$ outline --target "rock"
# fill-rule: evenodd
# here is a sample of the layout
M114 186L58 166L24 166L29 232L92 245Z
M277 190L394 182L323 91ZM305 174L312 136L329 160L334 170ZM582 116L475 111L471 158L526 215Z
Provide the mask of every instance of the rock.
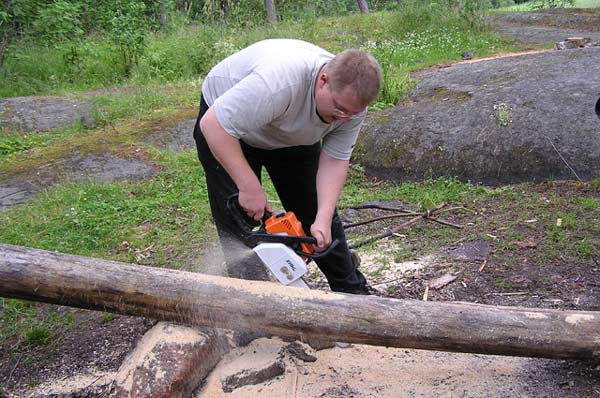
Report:
M233 344L239 347L244 347L248 345L253 341L259 338L270 337L263 333L248 331L234 331L232 336Z
M317 358L314 354L313 356L314 351L311 347L298 341L296 341L289 344L285 347L285 351L293 357L301 360L305 362L316 362Z
M600 41L600 17L594 9L569 9L558 8L538 10L531 12L492 13L488 18L494 30L506 36L524 43L554 43L568 37L575 37L580 36L589 37L595 41Z
M327 341L314 339L304 339L304 342L307 344L316 351L320 351L320 350L332 348L336 347L336 342Z
M485 241L481 240L468 242L463 244L457 248L448 249L447 253L452 259L460 261L484 261L490 256L491 252L491 247L489 243Z
M445 286L457 279L457 276L448 273L434 279L430 280L427 284L430 288L435 290L440 289Z
M369 174L395 180L435 178L440 176L455 177L465 181L489 183L510 183L524 181L542 181L552 179L576 179L575 172L582 180L590 179L600 174L600 126L593 110L599 96L597 89L600 85L600 46L566 51L553 51L459 64L430 73L410 92L411 103L391 109L370 114L365 122L354 152L354 160L362 164Z
M83 121L86 126L94 124L92 114L91 116L92 107L90 104L76 100L58 97L15 97L6 99L0 100L0 127L14 129L25 132L36 131L48 131L54 128L68 126L78 122Z
M85 115L81 116L81 122L87 129L91 129L95 127L96 125L95 119L88 114L83 114Z
M82 154L77 152L69 157L56 160L40 167L32 174L4 180L0 180L0 211L4 211L17 204L23 203L38 193L61 181L83 181L91 179L101 181L120 181L124 180L137 181L153 176L158 172L158 168L142 159L135 159L126 154L126 158L118 157L110 153L98 154Z
M189 397L194 389L199 385L228 350L227 340L223 335L213 330L199 330L160 321L150 332L146 333L136 348L122 364L115 378L115 383L111 394L112 398L134 397L139 398L172 398Z
M577 48L581 48L590 47L594 45L590 38L576 37L568 38L564 41L556 42L554 48L557 50L561 50Z
M285 364L280 360L276 360L264 367L257 368L245 369L232 375L226 377L222 382L222 387L224 392L231 392L235 389L243 386L259 384L272 379L283 374L285 371Z
M173 150L178 150L191 148L195 148L195 143L193 137L193 130L196 119L190 119L179 123L174 128L167 128L163 130L152 133L146 137L145 141L155 146L160 149Z

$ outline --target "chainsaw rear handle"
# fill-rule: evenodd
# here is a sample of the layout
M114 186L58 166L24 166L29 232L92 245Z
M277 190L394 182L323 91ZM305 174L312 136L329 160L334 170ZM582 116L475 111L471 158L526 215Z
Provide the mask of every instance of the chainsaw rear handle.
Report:
M332 241L332 242L327 249L321 252L306 253L301 251L295 251L298 255L307 257L314 260L317 259L324 257L331 253L331 252L334 248L338 246L340 240L336 239ZM310 238L314 239L314 243L316 243L316 239L312 237Z

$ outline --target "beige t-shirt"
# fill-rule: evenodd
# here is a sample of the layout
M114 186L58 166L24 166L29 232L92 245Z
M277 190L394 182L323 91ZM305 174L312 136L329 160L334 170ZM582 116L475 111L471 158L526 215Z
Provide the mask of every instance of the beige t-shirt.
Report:
M207 104L213 107L217 118L222 127L232 136L242 140L249 145L263 149L273 149L301 145L311 145L322 140L322 151L337 159L349 160L366 112L358 118L344 122L335 121L329 124L322 121L316 111L314 92L315 81L320 70L334 55L305 41L286 39L271 39L258 42L228 57L215 66L204 79L202 90L203 97Z

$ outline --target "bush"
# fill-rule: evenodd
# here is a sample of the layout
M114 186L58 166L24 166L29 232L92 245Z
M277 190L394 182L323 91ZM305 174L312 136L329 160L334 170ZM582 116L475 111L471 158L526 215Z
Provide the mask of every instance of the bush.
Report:
M125 77L129 77L132 70L143 53L146 39L146 26L144 16L145 7L144 3L137 1L125 1L112 15L109 24L109 30L108 35L110 40L114 43L118 50L123 64Z
M46 8L41 9L37 18L33 23L35 37L44 42L52 42L81 37L84 33L80 26L81 8L81 4L73 3L62 0L58 0L47 5Z

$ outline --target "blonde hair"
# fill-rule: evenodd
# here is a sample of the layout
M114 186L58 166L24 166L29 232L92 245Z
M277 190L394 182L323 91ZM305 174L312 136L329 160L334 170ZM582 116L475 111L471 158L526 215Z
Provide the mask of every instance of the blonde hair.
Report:
M330 61L326 64L325 71L329 75L329 80L332 90L338 92L349 86L357 98L366 104L370 103L377 98L381 84L382 78L382 74L381 69L376 59L370 54L361 50L349 49L338 54Z

